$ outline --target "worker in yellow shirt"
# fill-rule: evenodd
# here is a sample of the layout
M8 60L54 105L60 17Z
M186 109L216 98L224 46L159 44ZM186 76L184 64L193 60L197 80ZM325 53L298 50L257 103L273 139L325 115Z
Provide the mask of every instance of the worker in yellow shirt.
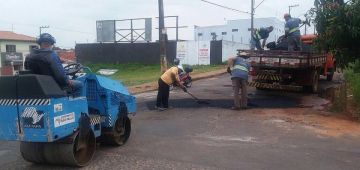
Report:
M184 70L182 70L176 66L169 68L159 79L158 82L158 89L157 100L155 108L162 111L167 109L169 108L168 101L169 97L170 85L174 84L175 83L186 92L187 90L181 82L180 84L179 74Z

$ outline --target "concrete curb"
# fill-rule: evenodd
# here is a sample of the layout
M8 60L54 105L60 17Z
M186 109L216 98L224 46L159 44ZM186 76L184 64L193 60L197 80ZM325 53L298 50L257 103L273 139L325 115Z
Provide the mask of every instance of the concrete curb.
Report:
M128 89L131 95L132 94L137 94L152 91L157 90L158 86L158 83L156 82L149 82L151 83L147 83L139 85L129 87ZM197 75L192 76L193 81L195 81L199 80L213 77L224 74L226 73L226 69L221 69L219 70L213 71L205 73L195 74Z

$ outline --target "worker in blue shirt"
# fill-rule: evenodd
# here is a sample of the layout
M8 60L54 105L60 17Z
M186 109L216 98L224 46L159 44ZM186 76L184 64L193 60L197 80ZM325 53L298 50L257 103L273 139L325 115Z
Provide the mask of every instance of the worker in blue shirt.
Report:
M52 49L54 44L56 43L55 38L51 35L47 33L42 33L36 42L40 45L40 49L33 49L30 55L26 58L25 65L26 69L32 71L30 72L34 74L47 75L52 76L59 85L62 88L66 87L70 87L73 91L81 90L79 89L83 86L81 82L76 80L70 80L68 76L67 76L63 67L60 59L56 52Z
M300 50L301 51L300 37L301 37L300 29L299 25L302 23L301 19L297 18L292 18L291 15L286 13L285 15L284 13L284 18L286 22L285 25L285 37L287 37L288 43L288 51Z
M251 45L251 50L254 50L256 46L257 50L263 50L267 39L269 36L269 35L273 30L273 26L271 26L269 27L257 29L254 29L252 34ZM262 44L260 42L261 39L263 39Z
M238 57L233 57L228 59L228 65L227 72L231 74L231 78L233 86L234 94L234 105L231 109L235 110L246 109L247 109L247 92L248 74L250 65L246 59L247 55L248 54L244 52L240 52L237 56ZM240 100L239 92L241 88L241 98Z

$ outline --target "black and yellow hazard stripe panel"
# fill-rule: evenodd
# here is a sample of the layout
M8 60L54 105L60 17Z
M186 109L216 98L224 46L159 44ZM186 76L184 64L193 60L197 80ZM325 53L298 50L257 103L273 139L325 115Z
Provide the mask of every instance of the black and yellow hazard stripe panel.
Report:
M266 80L279 81L281 80L281 76L277 74L258 74L255 79L258 80Z
M286 85L274 84L266 83L262 83L254 81L249 83L249 86L259 88L271 89L278 90L295 91L302 91L303 89L303 87L302 86Z

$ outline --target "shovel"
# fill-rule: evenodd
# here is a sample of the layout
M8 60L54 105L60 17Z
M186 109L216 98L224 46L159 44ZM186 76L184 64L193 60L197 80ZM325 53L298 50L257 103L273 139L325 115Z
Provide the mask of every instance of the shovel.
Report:
M210 103L204 100L201 100L191 93L187 91L184 92L188 94L199 104L210 104Z

